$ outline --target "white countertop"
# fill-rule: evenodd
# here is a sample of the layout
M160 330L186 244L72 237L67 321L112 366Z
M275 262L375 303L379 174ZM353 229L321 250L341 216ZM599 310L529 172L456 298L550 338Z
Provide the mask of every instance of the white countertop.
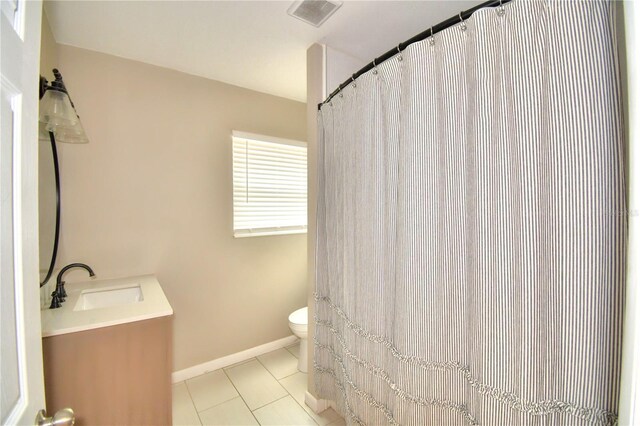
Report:
M42 337L52 336L88 330L165 316L172 315L173 311L155 275L144 275L140 276L102 280L94 280L64 284L68 296L60 308L41 310L42 332ZM87 290L104 290L139 285L144 299L138 302L87 310L74 310L81 293Z

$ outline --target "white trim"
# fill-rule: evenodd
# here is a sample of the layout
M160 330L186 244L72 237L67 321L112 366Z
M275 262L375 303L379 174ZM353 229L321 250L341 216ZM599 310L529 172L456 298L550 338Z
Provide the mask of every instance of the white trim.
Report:
M307 147L307 142L276 137L256 134L245 132L233 130L232 133L232 137L235 138L252 140L260 142L267 142L283 144L298 146L303 147Z
M253 237L262 236L282 235L299 234L307 234L307 227L305 226L304 228L296 227L270 228L262 228L258 230L245 229L235 230L234 233L234 237L237 238Z
M314 413L318 414L322 412L331 407L335 409L335 405L333 401L328 400L324 399L319 399L312 395L310 392L306 391L305 394L305 404L311 408Z
M177 383L203 374L241 362L272 351L292 345L298 340L296 336L292 335L287 337L270 342L239 352L216 359L178 371L172 373L172 382Z

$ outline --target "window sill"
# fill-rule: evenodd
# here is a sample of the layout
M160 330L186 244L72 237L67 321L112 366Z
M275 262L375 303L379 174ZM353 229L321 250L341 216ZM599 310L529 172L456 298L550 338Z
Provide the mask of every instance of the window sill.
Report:
M234 231L234 237L237 238L255 237L264 236L285 235L296 234L306 234L308 229L283 229L279 230L275 229L271 229L248 231L243 230L239 231Z

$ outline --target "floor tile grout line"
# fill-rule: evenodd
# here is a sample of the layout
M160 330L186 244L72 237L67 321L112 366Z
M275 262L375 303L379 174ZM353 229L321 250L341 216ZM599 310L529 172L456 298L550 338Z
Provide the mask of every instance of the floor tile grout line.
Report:
M281 387L283 387L291 398L294 400L296 404L302 408L304 412L315 424L320 425L307 411L304 406L301 405L295 397L280 381L299 373L306 375L308 373L304 373L298 370L297 367L295 372L279 379L275 377L267 367L261 361L257 356L256 358L259 363L263 365L266 370L277 380ZM290 352L287 347L283 348L298 360L300 359ZM294 344L290 346L295 346ZM269 404L265 404L265 406ZM271 351L274 352L276 351Z
M285 347L286 350L297 359L299 359L299 356L297 355L288 348L295 346L294 344L293 346L287 347Z
M285 395L277 399L263 405L251 411L253 412L261 409L269 405L286 398L289 397L290 397L295 400L288 392L287 395Z
M258 361L271 376L277 381L280 386L284 388L279 382L282 379L278 379L267 367L257 356L256 358ZM282 378L289 377L290 376L286 376ZM295 371L294 373L291 374L295 374ZM274 352L273 350L272 352Z
M299 373L303 374L307 374L308 373L304 373L299 370L296 369L296 371L283 377L280 379L275 379L279 381L280 381L288 378Z
M245 364L252 361L253 360L257 360L257 357L253 357L242 361L240 361L233 364L229 365L228 366L219 368L219 370L226 370L235 368Z
M186 380L184 380L185 388L186 388L194 410L195 411L201 426L203 425L203 423L198 411L195 405L195 402L192 395Z
M201 426L204 424L201 417L200 418L200 413L196 411L197 416Z
M240 395L238 391L238 395L234 396L229 399L225 400L221 402L216 403L216 404L199 411L198 411L196 407L196 411L199 413L209 410L234 399L240 397Z
M192 403L195 409L198 414L205 411L215 407L231 400L235 398L240 395L240 394L234 385L234 388L238 395L232 397L226 400L217 403L204 409L200 410L195 406L195 402L187 384L187 380L184 381L192 401ZM199 377L224 369L219 369L211 371L202 374L202 375L197 376L195 377ZM233 387L233 384L228 376L225 375Z
M307 411L305 408L285 386L281 384L281 385L288 393L296 403L297 405L301 407L307 416L310 417L315 424L320 425ZM303 373L299 371L296 372L280 380L286 379L285 378L290 377L298 373L302 374L306 374L308 373ZM316 413L314 414L318 415L320 414Z
M320 425L307 411L303 405L288 391L289 390L285 388L292 398L303 410L308 417L312 419L312 420L315 424ZM314 414L318 415L320 414L316 413Z
M254 359L260 364L277 383L277 384L288 394L262 405L254 410L251 409L245 401L245 403L247 406L252 412L259 409L264 407L279 400L288 397L286 396L291 396L295 401L295 399L273 374L270 371L263 362L261 362L259 358L255 357ZM275 350L267 353L268 354L277 351L278 349ZM239 391L238 389L238 393L240 393ZM226 375L226 370L225 373ZM229 378L231 381L230 377Z
M256 358L257 360L268 373L277 381L279 380L271 373L271 372L261 360L257 357ZM278 383L279 385L279 382Z
M280 379L275 376L261 360L257 357L256 358L258 361L269 373L278 382L283 379L299 372L297 368L297 362L296 363L296 370L295 372L281 378ZM267 355L278 350L277 348L276 350L275 350L263 355ZM294 356L296 355L290 354L295 357L298 362L298 358ZM290 353L286 348L280 348L286 350Z
M298 370L297 372L292 374L292 375L287 376L282 379L278 380L279 383L287 392L296 402L297 404L297 401L294 395L281 383L280 384L280 380L283 380L296 374L300 372ZM303 372L302 374L304 374Z
M253 417L258 425L260 425L260 423L256 416L254 415L253 410L252 411L245 400L239 390L233 382L230 377L224 369L221 369L238 394L242 401Z
M199 411L195 406L194 400L186 380L183 381L187 390L189 398L201 424L204 424L199 414L203 412L228 402L239 397L245 406L251 413L255 421L260 424L254 412L290 396L295 402L312 421L315 424L319 424L302 405L295 397L280 381L288 378L298 373L305 374L298 370L279 379L268 369L265 363L256 356L227 367L224 367L198 375L201 376L221 370L226 378L230 382L237 394L237 395L225 401L220 402L212 406ZM251 409L237 387L233 382L226 370L241 366L254 360L256 360L269 374L278 384L282 388L286 391L286 395L262 405L254 409ZM298 361L298 357L290 351L288 347L280 348L284 349ZM267 355L278 350L277 349L262 355ZM291 345L293 348L295 345Z

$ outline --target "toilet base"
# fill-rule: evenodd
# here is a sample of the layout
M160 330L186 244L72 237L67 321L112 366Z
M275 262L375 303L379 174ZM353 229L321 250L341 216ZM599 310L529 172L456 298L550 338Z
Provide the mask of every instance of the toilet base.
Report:
M308 371L308 343L306 338L300 340L299 356L298 361L298 369L300 372L307 373Z

